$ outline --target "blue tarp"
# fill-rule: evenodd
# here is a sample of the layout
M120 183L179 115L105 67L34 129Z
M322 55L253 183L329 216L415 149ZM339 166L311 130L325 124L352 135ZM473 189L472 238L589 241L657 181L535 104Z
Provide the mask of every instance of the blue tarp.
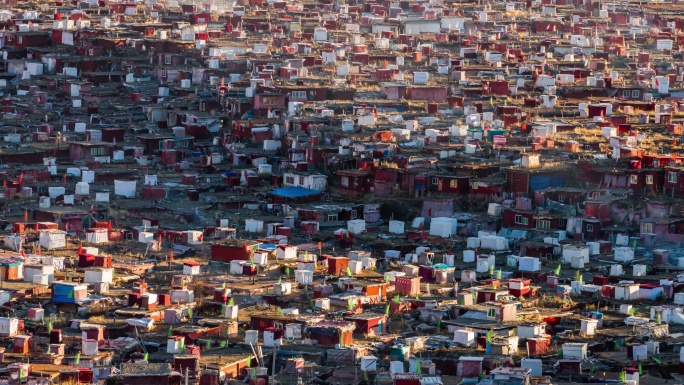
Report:
M275 250L277 246L278 245L272 244L260 244L259 246L259 250L261 250L271 252Z
M270 194L287 198L293 199L311 196L315 195L319 195L320 193L319 191L302 187L286 187L282 188L278 188L271 191Z

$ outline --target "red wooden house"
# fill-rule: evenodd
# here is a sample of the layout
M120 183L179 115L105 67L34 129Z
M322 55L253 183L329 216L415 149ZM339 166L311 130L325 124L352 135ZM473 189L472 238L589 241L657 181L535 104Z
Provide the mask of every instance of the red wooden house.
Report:
M503 221L502 225L505 227L511 227L534 228L535 226L535 212L531 211L512 209L503 209Z
M338 178L338 192L343 195L355 197L360 197L370 192L373 185L372 181L372 177L370 173L362 170L341 170L336 173L336 177Z
M534 216L534 228L541 230L565 230L566 221L563 215L559 214L539 214Z
M551 188L534 191L534 205L538 207L546 207L547 200L558 202L563 204L574 205L579 203L584 200L586 194L586 190L565 187Z
M665 166L664 177L663 192L669 196L677 196L684 195L684 169L679 166Z
M613 196L594 195L593 199L589 199L584 202L585 213L585 217L590 218L595 218L599 220L604 224L610 224L611 220L611 208L617 205L621 198Z
M626 171L628 188L632 190L635 195L644 195L651 194L662 191L664 180L664 171L661 169L645 169L641 168L641 161L635 161L630 161L630 166Z
M221 242L214 243L211 247L211 260L225 262L229 262L235 260L249 260L260 243L255 241L247 240L226 239Z
M372 335L378 335L386 332L387 315L371 313L364 313L362 314L347 316L343 320L354 323L355 326L354 333L361 334L365 336Z
M526 241L519 244L522 256L544 258L551 258L554 252L554 248L558 246L553 244L542 242Z
M468 194L470 187L470 176L446 175L432 175L430 178L431 182L428 190L430 191L451 194Z

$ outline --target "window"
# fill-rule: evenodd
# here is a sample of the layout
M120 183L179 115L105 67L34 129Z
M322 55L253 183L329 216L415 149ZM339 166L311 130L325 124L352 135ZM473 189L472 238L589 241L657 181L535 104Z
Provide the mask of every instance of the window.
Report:
M677 173L675 172L668 172L668 182L671 183L677 183Z
M537 220L536 223L538 229L550 229L551 220Z
M653 233L653 224L651 223L642 223L641 226L641 233L644 234L648 234Z
M93 147L89 150L91 150L91 155L94 156L104 155L105 153L104 148L102 147Z
M515 224L529 225L528 224L528 218L524 217L521 215L515 215Z
M294 99L306 99L306 91L293 91L291 96L293 100Z
M593 224L587 224L586 227L586 231L588 232L592 232L594 231L593 226Z
M166 78L167 76L167 71L165 70L161 70L161 76L162 78Z
M435 177L432 178L432 183L433 185L437 185L439 181L439 179Z
M472 188L475 190L479 189L478 188L478 182L472 182Z
M348 187L349 185L349 177L346 176L342 176L340 180L340 185L344 187Z
M492 308L489 308L488 311L488 317L491 318L495 318L496 316L496 309Z
M23 36L18 36L18 43L19 45L23 44Z
M630 96L630 90L623 90L622 95L625 98L629 98Z
M205 20L207 19L203 18L198 17L197 19L197 23L199 24L204 23L207 21Z
M327 216L327 221L329 222L333 222L338 220L338 214L336 213L329 213Z
M559 228L564 229L566 227L567 221L565 218L560 218L558 222L559 224Z
M630 175L630 184L638 184L638 175Z
M651 185L653 184L653 175L646 175L646 184Z
M285 183L288 184L293 185L294 183L294 177L292 176L285 176Z
M565 196L563 195L559 195L558 197L558 201L562 203L565 202Z
M638 90L632 90L632 98L639 98L640 96L640 91Z
M266 105L276 105L277 103L277 98L275 97L264 97L263 100L263 104Z
M452 179L450 182L450 188L457 188L457 181L456 179Z

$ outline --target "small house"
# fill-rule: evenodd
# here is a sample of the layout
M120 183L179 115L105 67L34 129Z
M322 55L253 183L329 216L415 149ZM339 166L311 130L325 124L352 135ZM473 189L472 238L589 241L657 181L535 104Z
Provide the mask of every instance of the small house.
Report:
M108 268L94 267L85 269L85 275L84 282L89 284L102 283L113 283L114 269L112 268Z
M112 155L113 144L111 143L100 141L90 141L88 142L72 142L69 146L69 157L71 161L80 160L93 160L97 157L104 157Z
M243 261L247 261L251 259L254 252L258 250L260 242L253 241L249 240L225 239L216 242L211 245L211 260L220 262Z
M297 259L298 247L291 245L278 245L275 250L276 260L288 260Z
M4 281L8 281L15 280L19 280L23 279L24 275L24 263L20 261L12 259L8 259L0 261L0 275Z
M517 317L517 307L519 304L519 302L510 302L506 303L498 302L487 302L483 304L487 309L487 320L495 320L501 322L512 322L516 321Z
M588 343L563 343L562 346L563 358L566 359L579 360L583 360L587 358L587 351Z
M320 321L306 328L306 333L308 333L311 339L318 341L318 345L328 347L334 347L337 345L348 346L353 343L352 333L356 328L356 324L352 322L340 321L326 321Z
M19 322L18 318L14 318L0 317L0 336L5 337L13 337L18 334Z
M410 296L414 296L420 294L420 285L421 277L417 276L403 276L401 277L397 276L395 280L395 292L400 295Z
M200 264L196 262L185 262L183 265L183 274L186 275L199 275L200 273Z
M60 304L74 304L86 299L87 299L87 285L70 282L61 281L59 282L53 282L52 291L52 302Z
M51 229L39 230L39 244L41 247L49 250L54 249L66 248L66 231Z
M86 242L94 244L101 244L109 242L109 230L105 228L91 228L86 230Z
M344 320L354 323L355 327L354 332L366 336L379 335L385 333L386 329L387 319L386 315L370 313L365 313L361 314L344 317Z
M483 363L484 357L476 357L462 356L458 358L457 371L457 375L468 378L478 378L483 371Z

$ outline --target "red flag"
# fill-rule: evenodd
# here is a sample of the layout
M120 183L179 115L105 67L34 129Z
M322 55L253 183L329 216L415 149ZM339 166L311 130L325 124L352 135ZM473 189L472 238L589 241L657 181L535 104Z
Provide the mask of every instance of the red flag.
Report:
M38 245L37 252L38 255L41 255L41 247L42 246Z
M173 257L173 252L171 252L173 251L169 252L169 262L170 262L174 260Z
M319 241L318 244L318 249L321 250L322 248L322 242Z
M659 86L659 82L657 78L655 80L655 85L658 86Z
M25 255L25 252L23 248L22 248L20 252L22 257L26 256Z
M23 179L23 173L24 172L20 173L18 181L20 182L18 183L22 183Z
M3 187L6 188L7 186L7 182L5 179L3 182Z
M25 223L28 222L28 212L29 211L25 210L24 215L24 221Z

